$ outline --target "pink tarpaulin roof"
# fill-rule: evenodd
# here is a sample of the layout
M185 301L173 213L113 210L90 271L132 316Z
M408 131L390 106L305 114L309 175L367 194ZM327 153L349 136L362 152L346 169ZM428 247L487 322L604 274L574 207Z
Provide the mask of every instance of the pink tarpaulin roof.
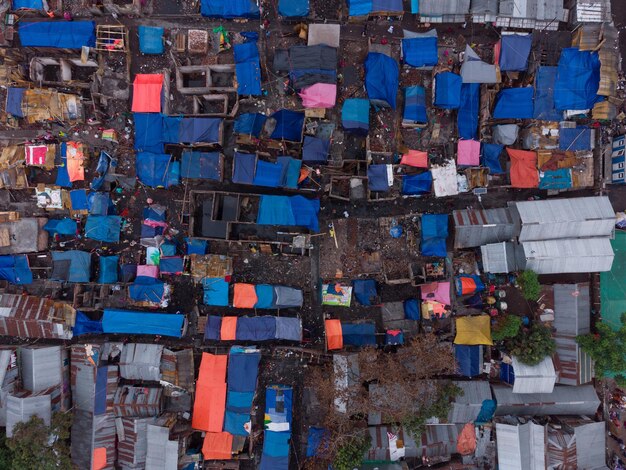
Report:
M458 165L474 166L478 166L480 163L480 142L473 140L458 140L457 161Z
M336 84L317 83L309 87L305 88L300 92L300 96L302 99L304 107L309 108L331 108L335 106L336 100Z
M414 167L423 168L428 168L428 157L427 152L420 151L414 150L409 150L408 153L402 154L401 164Z
M450 298L450 282L433 282L433 283L422 285L420 286L421 290L421 300L433 300L447 305L451 305Z

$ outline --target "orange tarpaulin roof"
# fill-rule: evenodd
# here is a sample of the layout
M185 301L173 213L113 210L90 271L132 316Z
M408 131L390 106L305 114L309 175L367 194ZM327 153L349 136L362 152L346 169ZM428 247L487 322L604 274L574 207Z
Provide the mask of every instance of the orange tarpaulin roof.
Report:
M535 188L539 186L539 176L537 168L537 156L536 152L511 149L507 147L507 152L511 160L510 178L512 187L519 188Z
M231 341L236 339L237 317L222 317L222 320L220 332L220 340L225 341Z
M223 428L223 423L225 411L226 391L226 379L227 355L215 355L203 352L198 378L196 385L196 394L192 418L192 427L199 430L220 433Z
M93 450L92 466L92 470L101 470L107 467L107 457L106 448L102 447L98 447Z
M234 283L234 292L233 307L238 308L254 308L254 307L258 300L255 288L255 286L251 284L241 283Z
M84 174L84 163L85 157L82 144L77 142L67 142L66 153L66 164L70 182L78 181L82 181L85 179Z
M469 455L473 453L476 449L476 438L474 424L472 423L466 423L461 432L458 436L457 443L457 452L463 455Z
M133 89L132 112L161 112L161 93L163 85L163 74L137 74L133 83Z
M401 164L414 167L423 168L428 168L428 157L427 152L420 151L414 150L409 150L408 153L402 155L400 163Z
M342 329L340 320L330 319L325 321L326 338L327 346L327 350L343 349L343 340Z
M230 433L224 432L213 433L212 431L206 434L203 445L202 452L205 460L223 460L232 459L232 449L233 437Z

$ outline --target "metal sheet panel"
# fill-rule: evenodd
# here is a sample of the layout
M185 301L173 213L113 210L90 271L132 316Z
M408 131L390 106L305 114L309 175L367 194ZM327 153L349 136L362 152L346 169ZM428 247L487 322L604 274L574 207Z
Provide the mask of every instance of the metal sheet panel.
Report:
M496 416L502 416L506 415L525 416L574 415L593 416L600 405L600 401L592 385L585 385L573 387L557 385L551 394L515 394L510 387L502 385L493 385L494 398L497 402Z
M453 218L455 226L455 248L465 248L476 247L490 243L494 243L506 241L512 239L516 234L516 227L512 216L508 208L501 208L497 209L470 209L453 211Z
M566 239L523 242L522 245L526 261L525 268L532 270L539 274L579 273L611 271L614 255L609 238L589 238L587 239Z
M522 267L524 263L520 263L518 259L519 246L512 243L502 242L481 246L481 253L483 265L483 271L487 273L507 273L517 271Z
M123 346L120 361L120 373L121 377L128 379L148 381L159 381L161 378L160 366L163 349L163 345L153 344L130 343Z
M577 443L576 453L577 459L577 468L582 469L597 469L606 468L605 464L606 454L606 440L605 422L595 422L575 427L575 435Z
M485 381L461 381L454 382L456 386L460 387L463 392L461 396L456 397L448 416L448 421L457 424L463 424L475 421L481 409L483 401L492 399L491 389L489 383Z
M547 357L537 365L531 366L521 363L516 357L512 357L512 364L515 377L513 387L513 393L552 393L557 377L553 362L551 357Z
M42 419L47 426L50 426L52 412L51 407L51 395L42 395L40 396L35 396L20 398L13 396L8 396L7 403L7 409L6 432L7 437L12 437L15 425L19 423L28 421L31 417L36 415Z
M39 348L29 347L20 348L20 369L23 385L25 389L36 393L61 384L62 380L61 371L62 367L61 360L61 346L52 346Z
M510 470L545 470L545 428L532 422L521 425L512 425L496 423L496 435L498 460L499 468Z
M447 15L461 15L469 13L470 4L470 0L420 0L419 7L420 15L432 16Z

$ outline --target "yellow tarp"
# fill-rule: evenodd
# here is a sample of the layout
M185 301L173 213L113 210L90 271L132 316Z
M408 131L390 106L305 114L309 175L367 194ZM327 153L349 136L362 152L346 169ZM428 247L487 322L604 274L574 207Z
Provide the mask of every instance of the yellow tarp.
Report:
M481 315L479 316L466 316L456 318L456 336L454 342L455 344L468 345L494 345L491 336L490 316L486 315Z

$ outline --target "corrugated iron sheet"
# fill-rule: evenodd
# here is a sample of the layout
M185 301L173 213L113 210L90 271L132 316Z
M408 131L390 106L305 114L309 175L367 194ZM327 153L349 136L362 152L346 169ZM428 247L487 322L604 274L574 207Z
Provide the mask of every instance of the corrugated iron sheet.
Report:
M516 271L522 268L525 263L522 249L518 244L506 242L490 244L481 246L481 254L484 272L491 273L507 273Z
M130 343L125 345L122 350L119 365L121 377L126 379L148 381L159 381L161 378L160 368L161 358L164 346L156 344Z
M430 16L449 15L460 15L469 14L470 0L419 0L419 9L420 15Z
M521 425L512 425L500 423L496 423L496 434L498 463L500 468L511 470L541 470L545 469L545 428L532 422Z
M40 392L48 388L60 385L62 381L61 346L52 346L50 347L28 347L20 348L20 365L22 382L25 389L34 392Z
M455 249L464 248L477 247L485 244L501 242L512 239L516 233L516 227L512 216L508 208L500 208L496 209L470 209L453 211L453 218L455 226Z
M120 417L126 416L131 417L142 417L157 416L160 414L162 406L162 387L121 386L117 388L114 396L113 407L115 416Z
M580 273L610 271L614 259L614 255L609 238L601 238L573 239L535 241L523 242L522 245L526 262L525 269L530 269L539 274Z
M513 393L552 393L557 378L555 369L551 357L547 357L537 365L531 366L524 364L515 357L512 357L512 364L515 377L513 387Z
M169 428L148 424L147 427L147 442L146 465L146 469L163 470L177 470L178 466L178 441L169 441Z
M42 419L46 425L50 425L52 412L51 407L51 395L45 395L25 397L21 398L9 395L7 400L6 437L13 437L13 430L16 424L28 421L31 417L36 415Z
M493 385L494 398L497 402L496 416L512 415L521 416L574 415L593 416L600 405L600 401L592 385L585 385L572 387L557 385L551 394L515 394L510 387L502 385Z
M491 389L488 381L459 381L454 383L463 391L462 395L456 397L448 416L449 423L462 424L475 421L481 409L483 401L492 399Z

